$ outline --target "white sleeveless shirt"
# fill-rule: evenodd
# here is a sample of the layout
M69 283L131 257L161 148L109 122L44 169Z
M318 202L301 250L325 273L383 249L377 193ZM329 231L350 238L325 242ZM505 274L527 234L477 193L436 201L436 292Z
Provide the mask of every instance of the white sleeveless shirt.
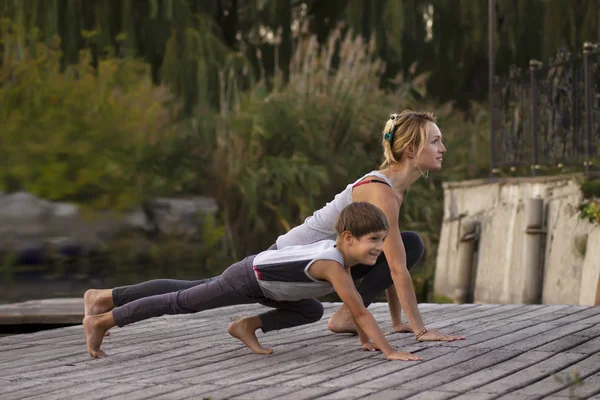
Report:
M306 245L290 246L280 250L266 250L257 255L253 261L253 269L259 285L265 297L280 301L292 301L314 297L319 297L330 293L334 291L333 285L329 282L316 279L310 273L310 269L314 262L321 260L332 260L344 266L343 256L335 246L335 241L324 240L316 243Z
M303 224L295 227L285 234L278 237L276 241L277 248L281 249L288 246L309 244L326 239L331 240L335 240L336 234L334 227L337 218L343 208L352 203L352 192L353 186L368 176L376 177L386 182L391 188L392 184L388 177L378 171L372 171L354 182L347 185L345 189L334 197L333 201L329 202L322 208L314 212L312 216L306 218Z

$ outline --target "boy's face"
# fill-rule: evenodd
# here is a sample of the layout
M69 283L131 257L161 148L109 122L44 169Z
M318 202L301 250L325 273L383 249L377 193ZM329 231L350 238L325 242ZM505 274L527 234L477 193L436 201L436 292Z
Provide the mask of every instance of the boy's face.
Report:
M352 254L352 256L359 264L374 265L376 262L378 257L383 251L383 244L387 235L387 231L380 231L367 234L360 237L352 237L352 244L349 249Z

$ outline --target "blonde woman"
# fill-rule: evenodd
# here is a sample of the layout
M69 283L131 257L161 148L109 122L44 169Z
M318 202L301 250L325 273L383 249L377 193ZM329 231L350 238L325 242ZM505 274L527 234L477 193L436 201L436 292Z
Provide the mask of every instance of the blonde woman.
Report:
M446 149L442 142L442 135L431 113L405 111L399 114L393 114L385 124L382 141L384 161L379 170L372 171L350 184L330 202L298 226L278 238L274 247L280 249L288 246L309 244L335 236L334 224L341 210L351 202L365 202L373 204L383 210L390 223L389 233L384 245L384 253L374 266L357 266L352 269L352 278L362 280L357 288L367 307L379 292L386 291L393 327L396 332L413 332L419 341L451 341L465 338L461 336L445 335L433 329L426 329L421 318L409 270L422 257L424 246L418 234L411 232L401 232L398 223L399 215L406 190L420 177L429 171L441 169L443 157ZM347 307L343 305L329 320L328 327L332 332L356 332L355 323ZM405 312L409 325L401 323L401 307Z

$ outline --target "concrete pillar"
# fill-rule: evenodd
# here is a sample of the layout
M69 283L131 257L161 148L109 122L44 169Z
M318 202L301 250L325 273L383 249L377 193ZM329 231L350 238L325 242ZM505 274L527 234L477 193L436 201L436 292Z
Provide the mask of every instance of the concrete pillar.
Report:
M592 306L600 306L600 226L597 226L591 231L587 237L587 245L585 251L585 257L582 272L579 305Z
M453 300L458 303L472 302L473 294L473 260L479 235L479 222L472 219L463 219L461 222L459 243L458 256L458 265Z
M523 270L524 274L523 287L523 295L522 302L528 304L536 304L540 303L543 286L543 267L541 263L541 248L543 236L546 232L543 226L544 212L544 202L542 198L540 196L529 198L526 206L527 222L526 234L524 250L525 252Z

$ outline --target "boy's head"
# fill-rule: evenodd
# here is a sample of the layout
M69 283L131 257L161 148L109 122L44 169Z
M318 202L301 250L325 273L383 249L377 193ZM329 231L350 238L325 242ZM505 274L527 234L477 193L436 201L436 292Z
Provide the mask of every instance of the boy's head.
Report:
M335 226L337 234L337 245L338 249L344 256L346 266L350 266L358 264L370 265L374 265L383 250L383 243L387 235L389 224L386 215L377 207L369 203L363 202L355 202L344 208L338 217Z
M389 223L387 218L381 209L367 202L354 202L344 208L338 217L334 227L338 236L342 236L344 231L350 232L355 238L359 238L367 234L372 233L386 231L389 229Z

